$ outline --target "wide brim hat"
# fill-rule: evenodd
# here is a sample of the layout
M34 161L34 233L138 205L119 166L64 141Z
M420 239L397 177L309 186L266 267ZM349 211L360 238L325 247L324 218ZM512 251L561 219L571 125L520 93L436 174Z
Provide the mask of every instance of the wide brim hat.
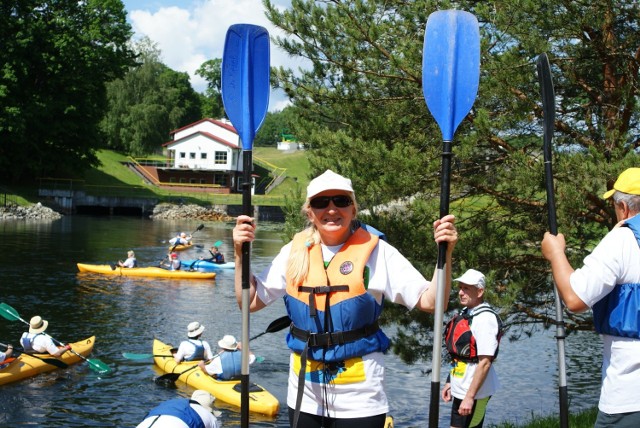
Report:
M322 192L329 190L342 190L350 193L354 193L351 180L336 173L330 170L326 170L325 172L312 180L307 187L307 199L310 199Z
M218 416L221 414L213 410L213 405L216 399L213 395L206 391L202 390L197 390L192 393L191 400L196 401L209 412L214 413L214 415Z
M191 323L188 326L188 337L191 338L197 337L201 335L205 329L205 327L198 322L196 321Z
M234 336L230 335L225 335L223 338L218 341L218 346L223 349L233 351L237 350L238 346L238 344Z
M43 319L39 316L35 316L31 318L29 325L30 325L29 332L29 333L36 334L43 332L47 329L48 325L48 321L47 321Z
M615 191L619 191L628 194L636 195L640 195L640 168L629 168L622 172L614 184L612 189L608 191L603 194L603 199L607 199L611 197L615 192Z
M473 269L469 269L460 277L453 280L465 284L475 286L476 288L483 289L485 288L485 275L478 271Z

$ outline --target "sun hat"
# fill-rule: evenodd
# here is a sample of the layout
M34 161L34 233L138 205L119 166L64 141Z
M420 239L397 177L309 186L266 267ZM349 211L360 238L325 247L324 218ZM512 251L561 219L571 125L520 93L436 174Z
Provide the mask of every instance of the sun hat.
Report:
M454 279L454 280L465 284L475 286L476 288L483 289L485 288L485 275L478 271L473 269L469 269L461 277Z
M194 322L191 322L188 326L188 337L191 338L197 337L201 335L205 329L205 327L195 320Z
M178 254L174 252L172 254L171 252L171 257L172 259L176 259L178 258Z
M353 193L354 192L351 180L340 175L330 170L326 170L325 172L312 180L307 187L307 200L318 194L327 190L341 190Z
M640 195L640 168L629 168L622 172L614 184L612 189L608 191L603 194L603 199L608 199L614 194L616 190L625 193L635 195Z
M222 339L218 341L218 346L223 349L233 351L237 350L238 346L238 344L234 336L230 335L225 335Z
M47 329L48 325L48 321L47 321L43 319L39 316L35 316L31 318L29 325L30 325L29 332L30 333L35 334L43 332Z
M191 400L196 401L209 412L213 412L213 408L212 406L216 399L213 395L206 391L202 390L197 390L192 393Z

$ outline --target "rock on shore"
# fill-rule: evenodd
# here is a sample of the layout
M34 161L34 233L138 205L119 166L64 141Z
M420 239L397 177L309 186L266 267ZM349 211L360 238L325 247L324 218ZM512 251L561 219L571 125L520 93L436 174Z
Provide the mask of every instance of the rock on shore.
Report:
M183 205L179 205L164 203L162 203L155 206L153 212L150 216L151 219L157 220L190 219L197 219L211 221L229 221L234 220L226 212L215 207L205 207L193 204Z
M39 202L30 206L8 205L0 208L0 220L56 220L62 218L63 215L45 206L44 206Z

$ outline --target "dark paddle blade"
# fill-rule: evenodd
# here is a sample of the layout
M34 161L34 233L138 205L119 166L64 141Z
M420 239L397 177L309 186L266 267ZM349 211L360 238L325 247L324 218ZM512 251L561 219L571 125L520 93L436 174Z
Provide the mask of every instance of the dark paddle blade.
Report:
M555 95L548 56L544 53L537 58L537 69L543 108L543 146L546 188L549 232L557 236L557 227L552 164L552 146L555 118ZM565 428L569 427L568 393L566 375L565 348L564 340L565 336L565 331L563 317L563 307L556 284L554 283L555 304L556 312L556 333L558 357L558 378L560 427Z
M476 98L479 81L480 47L479 26L476 17L470 13L458 10L436 11L429 16L426 26L423 53L423 88L426 104L439 126L443 138L440 207L440 217L447 215L449 211L450 174L452 150L451 145L455 131L460 123L469 112ZM446 242L438 245L436 302L434 316L431 394L429 420L429 427L437 427L439 415L440 380L443 317L445 301Z
M544 53L537 58L537 70L540 88L543 110L543 152L544 156L548 214L548 223L550 231L553 235L557 235L557 227L552 167L552 146L555 118L555 96L549 61L547 55Z
M270 46L269 35L266 29L260 26L245 24L236 24L229 27L226 35L222 63L222 74L221 78L222 96L225 111L239 135L242 143L243 150L252 150L253 141L256 133L265 118L269 103L270 85Z
M451 141L457 127L469 112L475 100L479 83L480 45L479 27L476 17L470 13L458 10L445 10L432 13L428 18L425 34L423 56L423 88L426 104L439 126L444 140Z

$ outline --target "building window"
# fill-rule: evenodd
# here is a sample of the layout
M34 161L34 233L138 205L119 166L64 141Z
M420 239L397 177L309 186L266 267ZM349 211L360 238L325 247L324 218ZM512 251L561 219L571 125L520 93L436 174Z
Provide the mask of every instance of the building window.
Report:
M189 159L196 159L196 154L195 152L191 152L189 157L191 158Z
M170 183L176 183L176 178L174 177L170 177L169 180Z
M180 179L180 183L185 183L187 182L186 179L187 178L181 177Z
M216 151L215 154L215 164L227 164L227 152L225 151Z
M207 184L205 179L201 178L200 180L200 184Z
M213 179L213 184L219 185L224 187L228 186L227 182L227 178L228 178L227 174L219 173L215 173Z
M190 184L196 184L197 182L196 178L190 178Z
M181 152L180 151L179 156L181 159L185 159L186 157L186 152Z
M202 153L201 152L200 157L202 160L206 160L207 158L207 153Z

